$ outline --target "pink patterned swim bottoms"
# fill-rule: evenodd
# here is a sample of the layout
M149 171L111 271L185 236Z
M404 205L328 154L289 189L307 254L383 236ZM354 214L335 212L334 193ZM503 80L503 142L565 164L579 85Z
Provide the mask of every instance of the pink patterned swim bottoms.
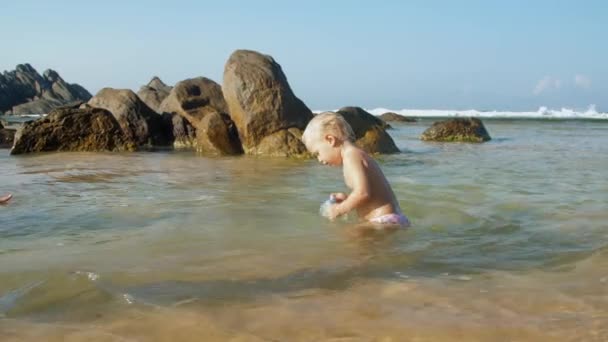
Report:
M374 223L385 224L395 225L408 226L410 225L408 218L404 215L400 213L391 213L393 214L388 214L377 217L370 220L370 222Z

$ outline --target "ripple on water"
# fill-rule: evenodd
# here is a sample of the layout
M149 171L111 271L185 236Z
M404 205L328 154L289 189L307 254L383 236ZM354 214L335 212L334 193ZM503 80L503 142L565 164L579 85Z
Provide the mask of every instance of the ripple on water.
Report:
M413 226L407 230L384 236L359 238L350 233L349 221L331 223L318 216L318 205L330 192L346 190L340 171L311 162L253 158L205 158L179 153L91 154L45 154L24 158L0 157L0 183L16 194L13 203L0 209L0 296L2 314L13 321L0 320L0 330L13 329L16 340L37 329L46 329L60 340L68 335L55 322L73 322L74 329L84 333L80 322L95 322L98 331L143 340L184 330L190 336L203 324L203 332L214 331L227 340L239 332L261 338L315 340L335 338L426 337L430 340L451 340L454 335L473 340L551 340L557 338L585 340L605 335L607 252L606 175L608 146L603 131L589 130L595 124L491 122L488 126L496 140L488 144L428 144L417 140L423 126L397 128L394 136L407 153L378 159ZM13 327L31 324L26 330Z

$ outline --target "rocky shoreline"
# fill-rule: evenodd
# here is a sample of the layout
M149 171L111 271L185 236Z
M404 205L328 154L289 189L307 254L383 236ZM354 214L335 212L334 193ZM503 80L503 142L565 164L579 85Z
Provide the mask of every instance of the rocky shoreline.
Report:
M15 70L11 71L6 71L0 75L0 114L12 115L48 113L51 110L61 106L82 101L87 101L91 98L91 94L84 88L77 84L71 84L64 81L58 73L50 68L41 75L28 63L17 65Z
M222 85L202 76L184 80L171 87L155 76L136 93L128 89L103 88L93 97L82 87L64 82L55 71L47 70L42 77L28 64L17 66L17 70L0 75L0 109L15 114L36 110L49 115L25 123L17 130L0 127L0 147L11 147L12 155L48 151L125 151L167 149L193 149L205 155L237 155L242 154L293 157L307 156L306 150L300 139L304 129L314 114L293 92L280 65L270 56L249 50L237 50L231 54L225 65ZM369 153L400 153L387 131L390 127L388 123L358 107L345 107L337 111L353 126L358 145ZM390 112L385 118L389 121L413 122L409 119ZM468 130L465 134L476 134L479 130ZM463 141L487 141L474 138Z

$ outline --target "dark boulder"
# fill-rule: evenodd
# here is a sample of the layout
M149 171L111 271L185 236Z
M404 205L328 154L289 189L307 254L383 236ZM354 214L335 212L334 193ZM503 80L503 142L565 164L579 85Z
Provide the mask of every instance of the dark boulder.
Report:
M168 135L173 143L173 147L176 149L195 149L197 145L196 136L196 130L184 117L174 113L163 113L162 117L166 127L168 130Z
M12 129L0 127L0 148L11 148L13 144L16 131L15 129Z
M425 141L458 142L464 142L479 143L491 140L491 139L481 120L477 118L455 118L433 123L431 127L424 131L420 138Z
M355 134L356 144L368 153L379 153L388 154L401 152L385 129L386 123L378 118L359 107L344 107L336 112L342 115L351 126Z
M14 155L26 153L50 151L131 151L135 150L135 144L125 136L119 124L112 114L106 110L97 108L80 109L64 108L54 110L45 117L24 124L17 132L11 154Z

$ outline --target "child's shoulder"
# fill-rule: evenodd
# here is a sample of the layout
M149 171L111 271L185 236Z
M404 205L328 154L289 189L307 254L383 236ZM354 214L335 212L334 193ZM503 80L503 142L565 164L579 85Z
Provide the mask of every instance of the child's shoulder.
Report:
M345 150L345 155L350 156L363 156L368 154L363 150L357 146L353 144L350 144Z
M369 157L369 155L363 150L358 147L353 145L346 149L345 148L344 155L344 159L346 159L352 161L367 161Z

